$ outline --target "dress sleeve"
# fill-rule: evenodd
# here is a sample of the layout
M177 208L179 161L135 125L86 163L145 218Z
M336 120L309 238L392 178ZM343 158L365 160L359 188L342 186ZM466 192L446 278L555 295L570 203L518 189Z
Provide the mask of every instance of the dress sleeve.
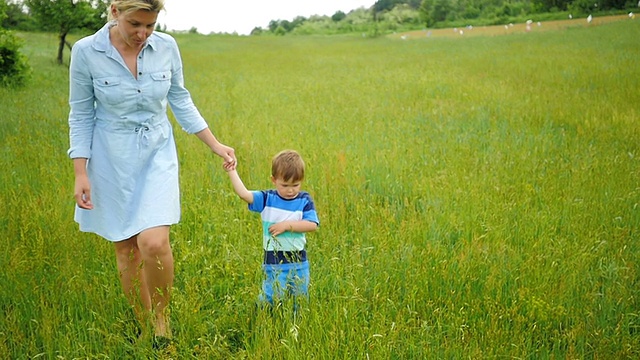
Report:
M91 158L91 147L95 122L95 104L93 82L91 77L89 65L84 50L77 45L71 52L70 69L70 80L69 101L70 109L68 121L69 125L70 148L67 152L70 158Z
M183 69L181 57L179 49L175 40L171 37L172 53L172 67L171 86L168 95L168 100L172 111L177 121L186 132L191 134L199 132L208 127L208 125L198 110L193 102L189 91L185 88L184 83Z

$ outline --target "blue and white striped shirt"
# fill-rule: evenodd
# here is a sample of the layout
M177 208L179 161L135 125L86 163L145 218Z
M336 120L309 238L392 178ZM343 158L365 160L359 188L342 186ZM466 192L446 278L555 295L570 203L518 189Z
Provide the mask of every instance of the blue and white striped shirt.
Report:
M273 237L269 231L269 227L273 224L285 221L295 221L306 220L319 224L318 218L312 198L307 192L300 192L296 198L292 199L284 199L278 195L276 190L269 190L265 191L253 191L253 203L248 206L249 210L261 213L263 232L263 247L265 251L300 251L305 249L306 241L305 233L287 231L277 237Z

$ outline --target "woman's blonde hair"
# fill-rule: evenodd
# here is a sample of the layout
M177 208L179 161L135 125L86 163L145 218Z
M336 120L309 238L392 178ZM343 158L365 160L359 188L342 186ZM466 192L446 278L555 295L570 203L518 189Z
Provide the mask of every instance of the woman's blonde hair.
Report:
M113 15L111 8L114 7L118 10L119 13L124 14L137 11L139 10L143 10L155 12L159 12L164 9L164 0L113 0L110 7L108 9L108 21L114 20Z

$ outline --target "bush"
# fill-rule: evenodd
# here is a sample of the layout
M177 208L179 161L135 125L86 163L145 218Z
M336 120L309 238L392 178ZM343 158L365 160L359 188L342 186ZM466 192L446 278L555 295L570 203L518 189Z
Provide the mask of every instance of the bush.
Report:
M20 52L23 42L11 32L6 30L0 29L0 86L6 87L11 86L19 86L24 85L31 72L31 68L25 55Z

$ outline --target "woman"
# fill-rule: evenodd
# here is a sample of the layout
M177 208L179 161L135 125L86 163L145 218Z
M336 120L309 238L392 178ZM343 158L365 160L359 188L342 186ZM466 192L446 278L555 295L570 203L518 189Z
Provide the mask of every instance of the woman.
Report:
M114 243L117 263L122 286L140 321L146 320L149 314L155 339L170 339L171 333L167 312L174 275L173 258L169 240L170 225L179 222L180 212L177 154L171 126L167 116L167 101L181 127L189 133L193 133L228 165L236 164L234 150L218 141L197 109L183 83L182 63L176 41L168 35L154 32L159 11L164 9L163 0L114 0L110 6L108 23L96 33L80 40L73 46L70 68L70 148L68 153L74 164L75 178L74 196L77 204L75 218L82 231L95 233Z

